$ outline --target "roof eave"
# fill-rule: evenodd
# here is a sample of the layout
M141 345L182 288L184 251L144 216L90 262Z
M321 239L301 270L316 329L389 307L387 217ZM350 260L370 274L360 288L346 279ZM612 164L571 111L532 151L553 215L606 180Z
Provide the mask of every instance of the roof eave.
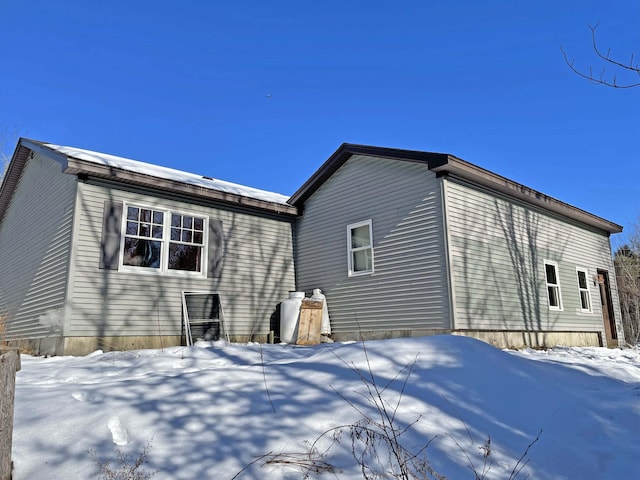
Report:
M294 206L271 202L185 183L130 171L115 167L90 162L72 157L67 157L67 164L64 173L104 179L132 185L136 185L180 194L242 207L252 209L256 209L273 213L291 216L298 216L298 208Z
M346 143L343 143L320 167L289 199L288 203L299 207L329 178L350 158L355 155L361 155L374 157L391 158L412 162L425 163L438 159L447 155L438 153L380 147Z
M528 187L450 155L438 162L432 162L428 168L440 175L448 175L455 178L459 178L522 201L537 207L587 225L610 234L622 232L623 227L617 224L544 194Z
M25 138L20 138L0 188L0 222L3 217L31 151L40 153L56 161L61 164L61 169L64 173L112 180L117 182L163 190L198 198L265 212L294 217L299 215L299 210L296 206L262 200L175 181L90 162L60 153L41 142Z
M302 209L304 203L310 197L350 158L355 155L362 155L423 163L427 164L429 169L439 175L447 175L459 178L525 202L533 206L549 211L608 233L620 233L623 228L619 225L563 202L535 190L448 154L378 147L343 143L321 166L289 199L288 202Z
M0 222L3 219L21 175L24 169L30 154L33 151L44 151L45 154L50 156L61 163L62 165L66 164L66 158L49 150L39 142L21 137L18 141L15 149L0 186Z

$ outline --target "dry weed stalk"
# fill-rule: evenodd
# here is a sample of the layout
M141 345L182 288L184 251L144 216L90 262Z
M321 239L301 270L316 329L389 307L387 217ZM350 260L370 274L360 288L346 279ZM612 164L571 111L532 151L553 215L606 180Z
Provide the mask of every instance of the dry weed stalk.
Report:
M423 417L419 416L409 423L399 421L402 400L417 359L401 368L394 377L382 384L374 373L365 342L362 342L366 365L365 370L347 362L334 352L332 353L359 378L365 389L361 395L374 413L371 414L333 387L334 392L355 410L361 417L354 423L333 427L324 431L308 445L306 452L268 453L257 458L234 476L232 480L237 478L253 464L266 459L263 464L294 466L300 470L304 479L326 472L335 474L341 471L327 460L332 449L346 440L349 444L351 454L365 480L447 480L446 476L439 473L431 466L427 454L428 448L437 437L433 437L417 449L408 448L403 440L404 436L413 429ZM482 467L476 467L468 450L453 439L465 458L475 480L485 480L493 464L491 440L488 436L486 441L478 447L482 452ZM517 480L529 462L528 455L530 450L540 437L541 431L516 461L508 479ZM400 382L397 394L391 400L387 390ZM328 439L330 444L321 451L319 446ZM466 425L472 445L476 445Z

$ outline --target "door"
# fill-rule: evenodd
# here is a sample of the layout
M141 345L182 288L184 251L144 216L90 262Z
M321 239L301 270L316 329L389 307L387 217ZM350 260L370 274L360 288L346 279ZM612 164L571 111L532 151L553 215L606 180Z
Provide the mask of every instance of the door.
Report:
M598 285L599 285L603 319L606 337L606 346L617 346L617 332L612 304L608 272L604 270L598 270Z

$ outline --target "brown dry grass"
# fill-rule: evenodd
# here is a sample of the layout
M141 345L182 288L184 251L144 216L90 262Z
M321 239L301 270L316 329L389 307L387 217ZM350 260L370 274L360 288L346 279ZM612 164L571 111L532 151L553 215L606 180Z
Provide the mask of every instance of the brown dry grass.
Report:
M31 341L27 339L21 339L9 341L7 338L7 325L8 315L4 314L0 314L0 346L8 346L17 347L21 354L32 355L38 355L37 349L36 349Z

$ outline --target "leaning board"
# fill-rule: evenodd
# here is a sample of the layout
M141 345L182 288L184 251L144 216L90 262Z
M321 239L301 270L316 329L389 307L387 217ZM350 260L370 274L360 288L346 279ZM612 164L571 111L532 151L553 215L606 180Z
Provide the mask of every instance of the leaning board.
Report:
M322 310L323 302L309 299L304 299L301 306L298 330L298 334L296 344L301 345L315 345L320 343L321 333Z

